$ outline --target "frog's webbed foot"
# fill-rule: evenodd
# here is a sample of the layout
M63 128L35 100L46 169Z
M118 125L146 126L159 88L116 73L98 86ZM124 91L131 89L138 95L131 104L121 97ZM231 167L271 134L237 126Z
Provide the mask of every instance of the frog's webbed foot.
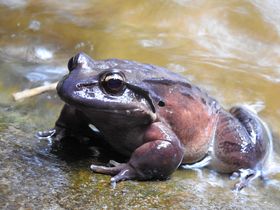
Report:
M114 161L113 164L110 160L110 163L114 165L113 167L100 166L92 164L90 167L92 171L97 172L95 173L100 173L114 176L111 179L111 184L114 188L115 187L117 182L125 180L129 180L134 179L138 176L135 175L137 174L134 168L132 167L128 164L122 163L118 163Z
M115 175L120 172L124 167L125 169L125 165L128 165L124 163L120 163L113 160L110 160L108 164L109 165L111 166L101 166L93 164L90 167L92 171L99 173L111 175Z
M239 181L234 185L233 190L239 192L237 191L241 191L244 188L248 186L253 180L257 178L261 178L262 180L266 180L265 179L261 170L244 169L240 169L239 172L235 172L231 177L233 179L239 178Z

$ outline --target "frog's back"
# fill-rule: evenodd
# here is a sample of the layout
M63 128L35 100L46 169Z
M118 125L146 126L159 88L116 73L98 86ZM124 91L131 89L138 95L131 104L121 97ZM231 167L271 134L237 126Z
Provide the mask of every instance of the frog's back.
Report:
M96 65L101 66L104 70L104 65L106 67L105 68L119 70L125 72L126 76L128 77L127 80L134 84L147 79L147 78L152 79L168 80L173 81L184 83L188 83L188 80L184 77L180 75L170 71L162 67L150 64L141 63L134 61L129 60L113 59L106 59L108 60L104 60L96 61Z

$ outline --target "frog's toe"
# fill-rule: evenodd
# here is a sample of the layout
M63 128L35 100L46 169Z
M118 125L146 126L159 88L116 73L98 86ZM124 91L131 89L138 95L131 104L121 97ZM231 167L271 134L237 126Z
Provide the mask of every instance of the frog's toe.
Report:
M118 162L113 160L111 160L110 159L109 164L113 166L118 166L122 164Z
M97 173L100 173L110 175L115 175L121 172L124 167L127 164L119 164L118 166L110 167L96 165L92 164L90 167L91 170Z
M122 169L118 174L111 178L111 184L113 187L117 184L115 183L126 180L131 180L139 178L133 168L132 168L127 165L127 166Z
M137 178L136 174L134 169L127 164L119 163L118 162L117 166L111 167L102 166L94 165L94 164L90 166L91 170L97 173L108 174L106 175L110 175L114 176L111 178L111 184L114 188L116 184L116 183L125 180L129 180Z
M239 173L239 180L235 185L233 190L236 191L240 191L244 188L248 186L254 179L258 178L262 178L262 172L259 170L245 169L241 169Z
M54 129L49 129L51 130L43 131L39 131L36 133L36 137L39 139L49 139L53 137L56 133L56 130Z

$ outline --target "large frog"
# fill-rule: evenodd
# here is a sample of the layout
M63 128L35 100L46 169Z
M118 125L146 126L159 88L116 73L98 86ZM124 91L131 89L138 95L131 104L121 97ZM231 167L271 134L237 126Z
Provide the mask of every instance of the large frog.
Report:
M181 165L185 164L191 168L192 165L207 166L217 171L225 173L232 173L244 169L250 169L251 173L246 178L255 176L257 171L261 169L267 156L270 145L269 133L257 115L245 107L239 106L234 107L227 111L220 107L217 101L210 97L202 90L188 82L185 78L160 67L126 60L112 59L96 61L83 53L79 53L68 61L69 73L58 83L57 92L61 99L66 103L55 125L55 135L57 140L76 137L78 139L89 134L97 134L117 152L129 158L127 163L116 164L110 167L91 165L91 169L95 172L112 175L111 182L115 183L122 180L137 179L137 180L166 179ZM244 186L245 181L241 183L240 188ZM94 126L93 130L88 127Z

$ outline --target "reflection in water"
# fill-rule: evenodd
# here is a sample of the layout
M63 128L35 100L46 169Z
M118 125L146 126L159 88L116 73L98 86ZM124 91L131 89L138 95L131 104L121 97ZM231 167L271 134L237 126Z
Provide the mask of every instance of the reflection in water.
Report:
M11 59L13 58L17 60L20 59L30 62L37 63L41 63L50 61L53 58L54 50L51 50L43 46L21 46L9 45L11 46L6 46L1 49L1 54L2 54Z
M11 9L18 9L26 6L28 1L26 0L0 0L0 4L1 4L10 8Z
M158 208L166 206L177 208L253 208L276 209L279 205L280 180L279 176L280 132L280 12L280 2L273 0L252 0L248 1L234 0L200 1L180 0L136 1L88 0L84 1L0 0L0 136L0 167L0 207L9 209L26 208L64 208L68 209L81 208L110 208L114 207L135 208ZM68 59L79 51L83 51L96 59L116 57L160 65L185 75L191 81L206 89L226 107L236 104L253 104L260 103L264 106L259 115L269 124L274 138L274 159L269 165L268 184L264 186L259 180L239 194L234 194L229 190L234 182L227 177L207 170L192 171L178 170L168 182L132 182L120 183L114 191L107 185L109 177L92 173L87 169L93 159L78 160L66 163L49 152L50 148L47 142L37 140L33 135L37 131L53 126L62 105L55 93L49 93L18 103L11 101L11 92L55 81L67 72L66 67Z
M28 81L34 82L39 81L40 81L44 83L49 81L50 80L54 80L58 78L58 76L66 75L67 71L65 67L61 67L48 65L41 65L39 66L40 67L36 66L33 68L31 68L30 72L26 72L26 74L22 76L28 79Z

